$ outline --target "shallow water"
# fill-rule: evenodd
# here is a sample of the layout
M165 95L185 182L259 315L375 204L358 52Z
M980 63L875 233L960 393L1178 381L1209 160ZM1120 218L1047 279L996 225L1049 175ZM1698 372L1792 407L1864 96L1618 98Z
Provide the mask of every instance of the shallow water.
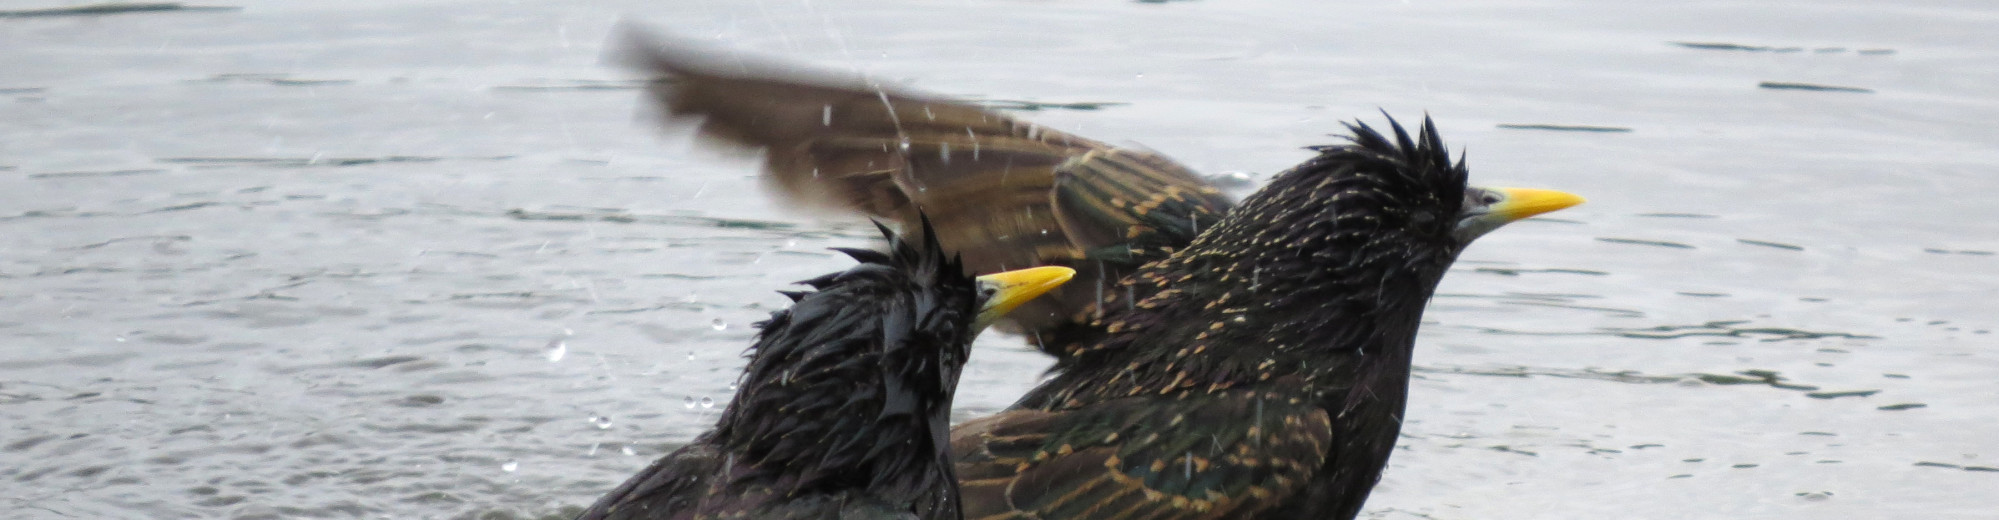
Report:
M1999 41L1988 37L1999 11L1979 2L1719 2L1638 8L1579 1L1323 2L718 1L525 3L367 0L334 4L253 1L240 10L0 18L0 389L0 492L8 518L545 517L572 511L707 425L728 397L752 323L780 304L783 284L850 264L824 248L865 244L873 231L860 221L784 211L759 193L753 164L648 126L628 76L599 63L606 32L625 15L700 38L968 97L1055 103L1115 103L1092 110L1050 108L1019 115L1103 140L1146 143L1206 172L1249 172L1257 181L1303 158L1346 120L1434 115L1448 141L1468 152L1476 183L1560 188L1589 196L1590 204L1495 232L1468 251L1427 312L1403 441L1366 518L1989 518L1999 484L1999 322L1998 135ZM1010 336L983 339L960 392L961 418L998 410L1031 384L1047 363ZM1504 125L1589 125L1630 130L1612 133L1500 127ZM1764 82L1854 87L1870 92L1760 88ZM52 6L7 0L0 11Z

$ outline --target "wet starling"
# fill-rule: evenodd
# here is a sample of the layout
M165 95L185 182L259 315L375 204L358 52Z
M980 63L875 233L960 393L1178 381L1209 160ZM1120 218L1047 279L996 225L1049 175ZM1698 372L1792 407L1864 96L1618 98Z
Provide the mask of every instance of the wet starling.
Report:
M631 33L630 59L661 79L651 91L669 115L702 118L702 135L766 152L767 176L792 200L819 198L849 210L908 221L919 207L936 217L945 247L965 252L975 271L1044 264L1076 267L1079 280L1041 306L1016 315L1016 324L1057 361L1057 374L1001 414L959 425L951 434L966 519L1352 519L1380 475L1396 440L1407 393L1411 351L1423 307L1458 253L1475 238L1509 222L1582 202L1575 196L1549 190L1468 187L1463 160L1453 162L1428 119L1413 135L1391 119L1386 135L1364 124L1349 125L1350 143L1315 148L1320 154L1279 176L1235 207L1192 172L1152 152L1108 145L1035 126L963 102L741 58L721 59L708 50Z
M1379 477L1397 438L1407 394L1412 349L1424 305L1463 246L1505 223L1582 202L1577 196L1551 191L1468 187L1463 161L1453 163L1427 119L1414 139L1391 119L1392 138L1362 124L1350 125L1351 144L1319 148L1320 155L1278 176L1185 248L1124 280L1123 294L1107 297L1103 339L1080 349L1068 367L1004 412L955 427L950 451L956 457L966 518L1352 519Z
M579 519L959 519L959 502L946 447L949 411L960 370L979 331L1014 307L1068 280L1074 271L1060 267L1039 267L972 278L938 245L926 224L919 244L906 241L884 228L891 251L841 250L862 263L854 268L801 282L816 291L787 293L796 303L764 322L737 391L714 428L626 481L580 515Z

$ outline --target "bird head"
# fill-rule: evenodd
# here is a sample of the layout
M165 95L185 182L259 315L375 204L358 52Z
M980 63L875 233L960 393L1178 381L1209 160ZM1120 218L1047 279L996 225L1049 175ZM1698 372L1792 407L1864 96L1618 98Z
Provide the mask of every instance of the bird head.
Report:
M1312 255L1356 267L1391 260L1410 266L1446 267L1471 241L1510 222L1582 203L1582 197L1552 190L1468 186L1464 158L1452 160L1433 123L1427 117L1414 136L1391 118L1387 135L1364 123L1349 123L1350 143L1312 148L1321 154L1280 176L1245 203L1244 214L1261 216L1238 223L1257 226L1258 241L1305 251Z
M1338 337L1317 344L1350 345L1380 341L1382 330L1411 338L1422 307L1463 248L1478 237L1509 222L1581 203L1581 197L1553 191L1469 186L1463 158L1453 160L1428 118L1413 134L1390 118L1386 133L1363 123L1349 124L1349 143L1312 148L1320 154L1281 174L1248 198L1180 255L1142 271L1136 301L1143 308L1147 297L1227 300L1217 304L1154 304L1165 313L1146 321L1203 323L1221 319L1224 327L1209 336L1279 337L1330 334Z

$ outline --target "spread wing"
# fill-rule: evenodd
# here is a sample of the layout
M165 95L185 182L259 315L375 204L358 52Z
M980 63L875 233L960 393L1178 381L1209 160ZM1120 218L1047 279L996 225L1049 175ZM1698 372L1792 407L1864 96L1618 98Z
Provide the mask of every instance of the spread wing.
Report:
M1260 389L1121 398L1062 411L1016 410L962 424L952 433L965 519L1208 519L1253 517L1298 492L1324 464L1333 436L1328 414L1296 393Z
M1233 204L1216 188L1183 166L1148 150L1117 147L1034 125L967 103L878 84L860 78L818 73L627 29L624 60L659 79L648 90L654 102L673 118L700 119L700 135L724 143L765 152L765 180L787 201L831 207L915 226L918 207L927 211L945 247L962 255L969 269L982 274L1037 265L1063 265L1078 269L1077 280L1010 313L1016 328L1059 357L1071 344L1092 339L1097 329L1088 323L1103 292L1135 267L1192 241L1204 222L1215 222Z

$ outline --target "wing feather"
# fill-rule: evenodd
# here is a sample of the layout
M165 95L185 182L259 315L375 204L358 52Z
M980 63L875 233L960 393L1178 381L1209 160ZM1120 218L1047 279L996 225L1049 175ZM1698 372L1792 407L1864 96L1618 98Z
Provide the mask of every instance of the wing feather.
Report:
M1092 322L1101 291L1145 261L1192 241L1200 222L1217 220L1232 204L1221 192L1185 167L1149 150L1116 147L1023 121L968 103L873 82L861 77L825 73L626 28L623 60L656 78L647 92L670 119L699 119L699 134L715 142L765 152L765 180L788 202L839 209L915 227L918 207L929 213L944 247L963 256L967 268L980 274L1040 265L1061 265L1078 269L1077 280L1010 313L1015 329L1034 336L1043 349L1060 355L1099 332Z

